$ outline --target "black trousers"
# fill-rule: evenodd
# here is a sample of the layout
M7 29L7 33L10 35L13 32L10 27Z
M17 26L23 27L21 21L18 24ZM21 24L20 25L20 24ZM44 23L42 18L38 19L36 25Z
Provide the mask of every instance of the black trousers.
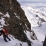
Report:
M8 37L9 36L5 34L3 35L4 41L8 42L7 41L7 38L10 42L12 40Z

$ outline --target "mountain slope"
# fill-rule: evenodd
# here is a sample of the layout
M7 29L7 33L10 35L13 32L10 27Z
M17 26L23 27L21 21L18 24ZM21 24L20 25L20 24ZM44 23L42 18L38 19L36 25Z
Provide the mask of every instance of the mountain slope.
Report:
M16 39L12 40L12 38L11 38L11 41L8 42L8 43L5 44L5 42L3 41L2 36L0 37L0 39L2 39L1 41L1 44L0 45L3 46L3 44L4 44L4 46L8 45L11 46L12 43L12 46L25 46L26 45L26 46L31 46L32 45L32 46L43 46L43 43L42 43L44 41L45 35L46 34L45 28L46 29L46 13L45 12L46 10L44 10L44 8L43 9L35 9L29 6L23 6L21 7L20 4L18 2L16 2L16 0L11 0L12 5L11 4L10 5L8 0L6 1L5 0L2 0L2 3L0 3L0 5L1 7L0 7L0 21L1 23L0 23L0 29L1 27L5 27L8 30L10 34L12 34ZM7 6L8 3L9 5ZM4 2L7 2L7 3ZM14 5L14 4L16 4ZM2 8L2 7L4 7ZM21 9L21 8L23 8ZM22 9L24 9L22 10ZM23 11L23 10L25 10ZM27 19L29 19L27 20ZM30 24L32 24L30 25ZM40 38L40 37L42 37ZM4 43L2 44L2 43ZM29 43L27 44L27 43ZM31 44L31 43L33 43ZM8 2L7 2L8 1ZM6 5L5 5L6 4ZM43 11L44 10L44 11ZM25 13L24 13L25 12ZM41 38L42 38L42 39ZM2 44L2 45L1 44ZM21 45L22 44L22 45Z
M30 23L31 23L31 28L35 33L39 42L37 45L36 42L33 42L34 43L33 46L34 46L34 44L36 44L35 46L37 46L39 44L39 46L43 46L43 45L40 45L39 43L43 42L45 38L45 35L46 35L46 12L45 13L46 9L44 7L43 8L33 8L29 6L21 6L21 8L25 11L25 14ZM42 39L41 39L42 38ZM43 44L43 43L42 44Z
M35 9L29 6L25 7L27 6L22 6L22 8L25 12L25 14L27 17L32 26L31 27L37 26L43 22L46 22L46 16L45 11L43 11L40 9ZM42 12L41 13L41 11L42 11ZM34 22L35 22L35 23L34 24Z
M23 42L27 42L29 46L31 46L31 41L29 41L29 40L24 32L24 31L28 30L27 31L31 32L31 25L28 20L26 16L25 15L24 11L22 10L20 4L16 1L18 0L0 0L0 13L1 13L3 14L0 14L0 18L1 20L0 24L2 27L0 28L4 28L3 27L7 29L9 33L15 37L17 39ZM2 20L3 17L3 21ZM4 21L4 23L2 22ZM8 15L8 16L7 17L7 15Z
M11 41L6 42L3 40L3 36L0 36L0 46L26 46L24 45L28 46L29 45L25 42L22 42L16 39L12 36L10 37L11 39Z

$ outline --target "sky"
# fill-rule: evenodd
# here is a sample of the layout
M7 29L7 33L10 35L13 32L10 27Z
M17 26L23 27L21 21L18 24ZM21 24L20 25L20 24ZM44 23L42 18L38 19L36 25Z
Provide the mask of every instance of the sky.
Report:
M20 2L46 2L46 0L17 0Z
M46 0L17 0L22 6L22 4L26 4L29 3L27 4L32 3L46 3Z

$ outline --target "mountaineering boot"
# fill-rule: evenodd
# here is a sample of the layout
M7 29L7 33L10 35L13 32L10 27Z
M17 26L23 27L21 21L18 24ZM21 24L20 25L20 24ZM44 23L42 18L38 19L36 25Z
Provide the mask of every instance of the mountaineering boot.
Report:
M9 42L5 39L4 40L5 42Z

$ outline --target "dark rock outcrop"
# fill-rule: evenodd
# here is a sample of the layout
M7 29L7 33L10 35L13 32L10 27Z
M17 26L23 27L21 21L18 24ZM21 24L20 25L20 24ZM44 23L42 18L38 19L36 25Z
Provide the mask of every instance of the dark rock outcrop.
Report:
M15 38L28 43L29 46L31 46L31 44L26 35L26 34L23 32L27 30L31 32L31 26L28 20L27 21L27 17L26 17L24 12L21 8L19 2L18 4L17 0L0 0L0 12L3 13L4 16L8 11L8 13L10 17L10 18L3 16L5 19L5 23L7 26L3 26L10 32L8 33L12 34ZM9 24L10 25L8 25L8 24Z
M43 46L46 46L46 36L43 44Z

